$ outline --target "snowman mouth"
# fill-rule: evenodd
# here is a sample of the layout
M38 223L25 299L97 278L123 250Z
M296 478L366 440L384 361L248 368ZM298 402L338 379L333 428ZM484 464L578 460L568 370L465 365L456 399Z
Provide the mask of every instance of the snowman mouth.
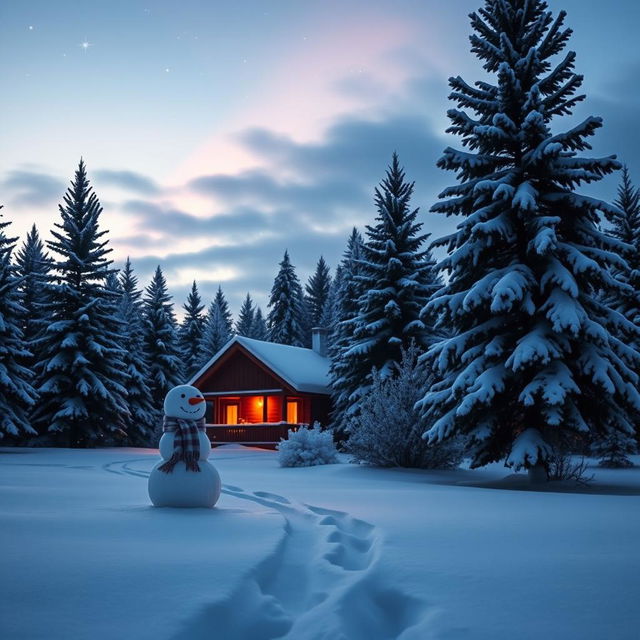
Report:
M180 407L182 411L186 412L184 413L194 414L199 412L200 410L200 408L199 407L194 410L190 411L182 407Z

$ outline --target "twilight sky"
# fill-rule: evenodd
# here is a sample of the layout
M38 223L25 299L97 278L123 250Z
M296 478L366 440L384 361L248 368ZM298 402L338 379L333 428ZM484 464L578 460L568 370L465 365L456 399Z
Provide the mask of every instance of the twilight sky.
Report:
M367 225L375 215L372 195L395 149L416 187L414 204L421 207L425 230L440 236L453 222L427 213L439 190L454 178L434 167L442 148L457 141L446 137L447 77L460 74L470 83L481 77L480 65L469 52L467 14L481 5L481 0L267 0L203 1L72 0L2 0L0 11L0 199L14 232L22 237L34 221L44 237L58 216L58 204L82 155L94 187L104 207L102 226L109 229L116 267L129 254L143 286L157 264L162 264L178 308L182 306L192 279L196 279L207 303L221 283L235 314L247 290L264 307L283 250L287 249L304 283L321 253L333 268L340 258L350 227ZM553 10L566 9L574 35L569 46L578 52L577 71L584 74L587 98L574 117L555 124L566 129L573 119L595 114L606 120L594 143L595 154L615 153L630 165L632 177L640 183L640 136L636 121L640 108L640 50L637 33L640 4L634 0L589 1L549 0ZM590 193L612 200L617 177L593 187Z

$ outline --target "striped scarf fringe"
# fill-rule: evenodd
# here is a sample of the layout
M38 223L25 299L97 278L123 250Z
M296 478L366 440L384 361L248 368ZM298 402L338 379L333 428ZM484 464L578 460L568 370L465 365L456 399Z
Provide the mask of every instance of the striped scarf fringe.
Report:
M166 473L171 473L174 469L177 463L181 461L185 463L187 471L200 472L200 468L198 462L200 454L199 435L199 429L204 430L205 421L204 417L196 421L164 416L163 421L163 433L175 433L174 448L171 458L162 464L158 469Z

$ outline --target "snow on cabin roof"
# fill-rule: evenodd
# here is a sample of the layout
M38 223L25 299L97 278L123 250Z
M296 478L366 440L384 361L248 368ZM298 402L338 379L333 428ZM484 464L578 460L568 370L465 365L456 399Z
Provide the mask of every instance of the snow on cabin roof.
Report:
M188 384L192 384L199 378L229 349L236 343L243 347L297 391L310 393L329 394L329 358L321 356L311 349L292 346L257 340L241 336L235 336L206 363L191 379Z

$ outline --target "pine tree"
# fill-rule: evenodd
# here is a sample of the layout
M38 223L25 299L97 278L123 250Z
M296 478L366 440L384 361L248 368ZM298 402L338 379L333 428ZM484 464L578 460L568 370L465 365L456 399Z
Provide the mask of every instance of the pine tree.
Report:
M185 315L178 333L180 350L185 368L185 379L189 379L198 369L202 361L202 355L200 349L204 331L205 319L202 313L204 309L197 287L195 280L186 302L184 305Z
M329 269L322 255L317 264L315 272L310 278L305 288L306 294L306 301L309 312L311 328L321 326L323 316L330 292L331 286L331 278L329 273Z
M165 278L159 265L147 290L143 302L143 342L147 365L147 384L150 390L153 407L157 410L161 409L166 395L170 389L184 381L184 371L180 356L177 333L177 325L170 296L168 292Z
M128 257L119 276L119 295L117 317L122 323L122 332L121 346L125 354L123 359L127 380L127 405L130 413L126 420L127 442L134 446L144 446L157 443L150 441L152 434L160 422L162 407L152 404L151 392L147 383L148 368L144 346L143 317L142 313L141 292L138 288L138 281L133 272L130 260Z
M48 320L42 313L48 301L46 285L50 282L52 264L52 260L46 252L36 227L35 223L16 255L16 272L20 279L20 283L18 289L20 293L20 303L24 309L20 322L25 347L32 353L20 361L29 371L33 371L37 362L41 360L41 356L36 347L36 338L46 326Z
M611 292L627 289L611 276L609 269L624 264L615 254L621 244L598 229L600 211L611 216L616 211L605 202L577 194L576 189L620 168L614 156L597 159L580 157L578 153L590 148L587 140L603 123L593 116L567 131L553 134L549 126L554 117L569 114L584 95L576 95L583 78L574 73L575 52L553 62L569 40L572 31L564 27L565 12L554 18L543 0L486 0L484 8L471 15L471 47L490 76L470 87L461 77L450 78L451 98L461 108L449 110L450 133L460 135L467 152L447 147L437 166L457 173L458 184L445 190L432 211L464 217L456 232L435 243L448 248L448 257L440 264L451 276L427 307L427 312L438 318L440 327L452 328L455 335L436 344L424 360L436 364L438 381L419 403L427 420L435 421L426 435L433 443L463 432L469 445L474 467L507 457L507 466L531 468L533 477L540 477L555 444L574 435L595 439L614 431L632 435L634 416L640 408L636 369L640 356L630 346L637 338L636 326L601 302L597 291Z
M350 343L340 355L343 365L342 375L335 385L345 400L346 417L357 414L360 400L372 384L372 369L376 369L381 377L392 376L402 358L402 351L415 341L418 349L423 350L433 342L433 333L420 318L420 313L432 290L432 269L426 253L421 247L427 236L419 234L423 224L416 222L418 209L410 210L410 200L414 185L405 181L405 176L395 152L385 178L374 194L378 213L374 226L367 226L367 240L361 249L362 253L357 278L361 292L358 302L358 313L350 324L353 330Z
M251 331L250 337L257 340L267 341L269 339L267 325L260 307L257 307L255 312L254 319Z
M83 446L109 443L113 434L122 437L126 424L127 409L123 353L119 346L120 324L115 317L114 294L104 286L110 274L106 232L99 230L99 217L103 209L87 178L85 163L81 160L64 198L64 205L60 205L61 222L54 225L53 240L46 245L57 255L54 264L57 280L48 287L49 300L43 309L50 322L36 343L42 354L42 359L37 366L37 385L40 397L33 415L33 423L37 424L41 433L47 431L69 446Z
M200 343L201 365L205 363L227 343L233 337L232 328L232 318L227 301L220 286L219 285L216 295L209 308L205 322L202 339Z
M236 324L236 334L242 336L251 337L254 320L255 311L253 302L249 293L248 292L240 310L238 320Z
M338 313L339 293L343 286L344 272L342 265L337 266L334 278L331 281L327 298L320 321L319 326L328 329L328 345L330 346L332 336L338 322Z
M336 271L335 283L339 283L340 287L336 290L335 315L334 326L329 335L330 378L331 382L333 411L332 416L332 424L335 431L340 437L345 435L349 418L347 414L350 407L351 386L346 384L347 377L350 371L351 365L350 361L342 356L350 349L354 328L354 321L358 313L358 300L361 294L360 284L358 278L360 271L360 262L362 251L363 239L358 230L354 227L351 233L341 262Z
M629 285L628 289L603 296L603 302L610 305L640 328L640 190L633 186L628 169L625 164L622 169L622 179L618 189L617 198L613 203L618 209L611 219L612 225L610 233L626 244L626 249L619 254L626 262L626 267L613 269L616 278ZM592 448L592 453L601 457L600 466L616 468L630 467L634 465L627 456L637 452L637 438L640 434L640 415L636 415L634 420L636 433L632 434L615 431L598 440ZM636 340L634 346L636 351L640 351L640 340ZM640 375L640 370L635 367L635 373Z
M626 164L622 170L622 179L618 189L617 198L613 204L619 209L613 214L611 233L629 247L621 254L627 263L627 267L616 270L616 276L631 287L611 302L620 313L640 327L640 189L635 187L631 180ZM637 343L636 348L640 347Z
M0 222L0 441L7 436L20 437L37 433L30 425L28 414L35 401L36 393L31 384L32 378L31 372L20 363L32 355L25 347L21 327L26 309L20 304L21 296L18 288L20 281L15 269L11 264L11 255L14 249L16 238L7 238L4 230L11 222Z
M267 323L270 341L295 346L305 346L305 323L304 310L302 304L302 288L289 257L288 251L285 251L283 259L279 264L280 268L272 287L268 305L270 309L267 319Z

